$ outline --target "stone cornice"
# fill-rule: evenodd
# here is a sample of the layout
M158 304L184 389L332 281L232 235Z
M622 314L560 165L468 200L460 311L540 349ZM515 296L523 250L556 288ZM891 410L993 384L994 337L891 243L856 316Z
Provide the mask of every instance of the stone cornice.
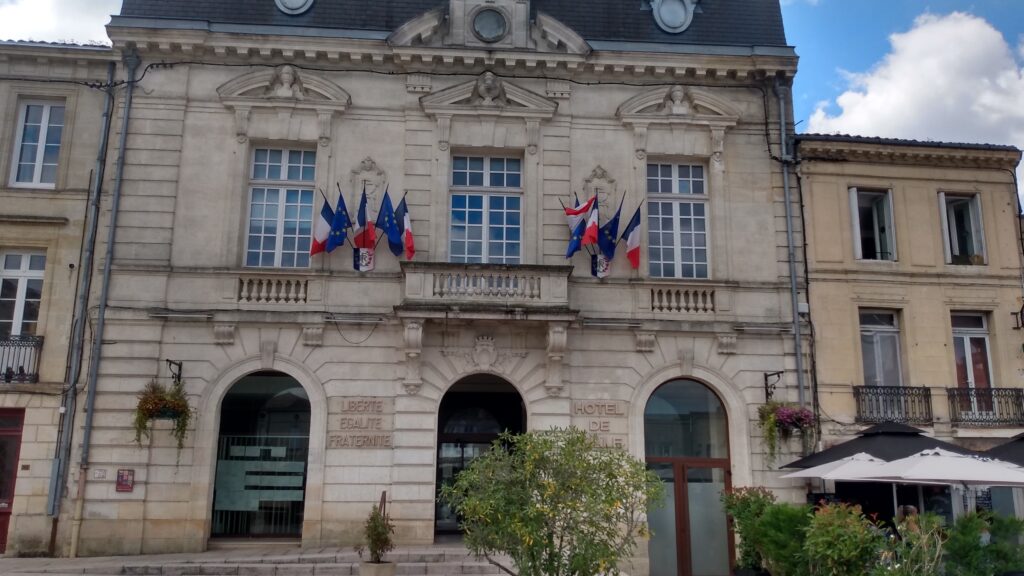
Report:
M69 218L61 217L34 215L0 214L0 223L9 224L28 224L33 225L62 226L69 224Z
M924 144L905 145L879 144L859 142L813 141L801 141L799 145L799 157L802 162L817 161L852 162L878 164L893 164L961 168L1015 169L1021 158L1021 152L1012 150L959 148L944 145L928 146Z
M214 31L198 29L122 27L111 24L107 29L117 50L136 48L146 59L193 60L207 58L225 59L233 63L282 64L336 66L351 69L392 70L405 73L440 72L475 74L489 69L498 74L520 72L540 74L554 78L574 77L581 74L609 77L624 76L635 80L646 76L667 81L716 82L750 81L777 76L791 78L796 72L797 58L792 56L752 54L740 55L668 52L648 52L596 50L587 54L514 50L494 50L421 46L390 46L386 39L302 36L273 36Z

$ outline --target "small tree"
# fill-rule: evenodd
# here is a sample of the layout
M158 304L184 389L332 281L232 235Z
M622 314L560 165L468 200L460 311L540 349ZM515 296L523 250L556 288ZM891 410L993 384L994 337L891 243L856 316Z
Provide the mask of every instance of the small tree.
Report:
M502 436L487 453L473 461L457 478L454 484L443 488L441 496L461 517L467 547L511 576L563 576L585 574L618 574L618 561L632 553L638 536L648 536L644 512L660 501L663 491L661 479L625 451L599 448L594 438L576 428ZM493 557L498 554L508 555L513 566L507 566Z

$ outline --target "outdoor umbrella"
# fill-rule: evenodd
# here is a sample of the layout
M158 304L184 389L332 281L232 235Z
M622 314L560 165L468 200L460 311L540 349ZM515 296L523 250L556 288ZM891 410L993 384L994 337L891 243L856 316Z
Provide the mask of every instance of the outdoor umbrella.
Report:
M922 430L906 425L893 422L884 422L870 427L858 433L858 437L787 464L782 468L809 468L864 452L884 461L891 461L911 455L927 449L938 448L961 454L977 454L976 452L924 435Z
M1015 464L1020 466L1024 466L1024 432L1014 437L1007 442L994 447L983 453L987 456Z
M818 478L824 480L847 480L851 478L859 478L876 472L880 466L887 463L866 453L858 453L838 460L784 475L783 479L804 478Z
M848 478L852 480L881 481L909 483L938 483L969 486L1024 486L1024 470L1005 462L977 456L959 454L942 449L929 449L913 455L878 466L874 471L858 478Z

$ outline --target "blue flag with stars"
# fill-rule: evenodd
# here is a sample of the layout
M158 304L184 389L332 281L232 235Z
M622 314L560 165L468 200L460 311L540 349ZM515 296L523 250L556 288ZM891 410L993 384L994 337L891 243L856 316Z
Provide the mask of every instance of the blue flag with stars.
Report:
M394 208L388 192L386 189L383 197L380 210L376 222L376 228L384 231L387 237L390 250L397 256L403 255L404 247L402 240L402 234L395 216Z
M614 216L607 222L599 228L598 237L598 246L600 251L608 260L612 260L615 254L618 238L618 231L622 204L620 201L620 205Z
M339 195L330 231L326 245L326 251L329 253L339 246L343 245L347 238L348 229L352 226L346 206L343 194L339 188Z

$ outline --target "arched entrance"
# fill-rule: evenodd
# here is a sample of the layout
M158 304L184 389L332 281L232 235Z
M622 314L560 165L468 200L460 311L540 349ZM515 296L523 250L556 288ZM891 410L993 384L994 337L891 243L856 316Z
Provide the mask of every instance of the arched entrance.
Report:
M311 412L308 394L294 378L279 372L265 371L252 374L241 379L228 390L221 404L211 529L211 538L237 538L260 537L301 538L305 493Z
M476 457L487 451L492 443L503 432L520 433L526 430L526 412L522 398L512 385L497 377L489 375L476 375L465 378L451 387L442 399L439 409L437 451L437 475L436 486L439 493L441 487L454 481L456 475L460 472ZM449 507L438 502L435 511L435 530L437 534L456 533L459 529L457 516Z
M653 535L649 544L650 576L729 576L732 562L731 536L719 494L731 486L727 414L721 401L708 387L694 380L679 379L667 382L659 387L648 400L644 414L646 460L649 468L657 473L665 484L666 498L662 506L649 512L649 521Z

